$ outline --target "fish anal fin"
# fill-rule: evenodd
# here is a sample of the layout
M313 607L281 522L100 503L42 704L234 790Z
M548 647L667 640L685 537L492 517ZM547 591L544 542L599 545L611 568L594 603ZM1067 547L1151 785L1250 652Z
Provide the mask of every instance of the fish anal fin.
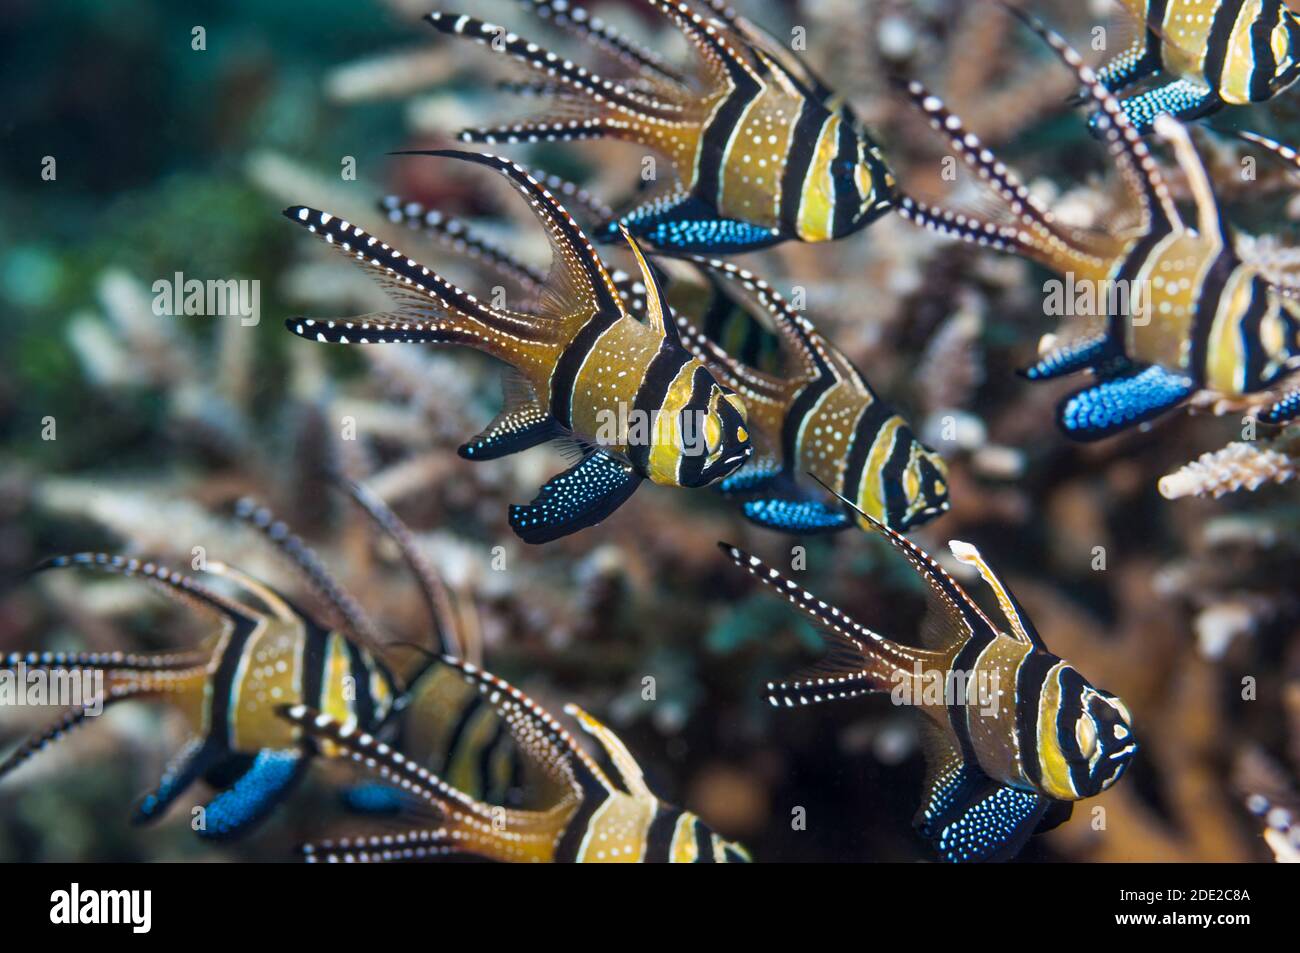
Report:
M1003 861L1014 858L1035 831L1052 803L1048 797L999 783L964 761L951 739L938 728L931 725L924 741L927 772L921 807L914 820L914 826L945 861L953 863Z

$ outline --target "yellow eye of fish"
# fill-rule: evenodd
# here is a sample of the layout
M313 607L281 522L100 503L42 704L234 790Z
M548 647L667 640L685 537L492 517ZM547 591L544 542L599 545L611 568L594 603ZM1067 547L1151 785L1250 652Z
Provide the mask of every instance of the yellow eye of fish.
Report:
M1097 737L1095 725L1091 716L1083 715L1076 723L1076 739L1080 751L1086 758L1091 759L1097 751Z
M936 480L934 484L934 492L939 495L946 493L947 489L946 484L942 481Z
M743 442L747 441L749 436L747 430L743 427L739 427L736 432L736 437L739 442Z

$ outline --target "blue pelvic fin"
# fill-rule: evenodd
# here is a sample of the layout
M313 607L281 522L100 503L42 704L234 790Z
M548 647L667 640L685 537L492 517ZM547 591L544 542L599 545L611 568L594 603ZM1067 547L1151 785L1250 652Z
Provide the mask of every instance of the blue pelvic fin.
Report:
M247 769L231 786L223 790L206 805L203 826L197 833L206 839L231 839L239 836L270 813L284 798L303 774L307 760L302 750L296 749L263 750L256 755Z
M719 482L716 491L725 496L738 496L762 491L771 487L772 483L783 475L783 469L779 462L771 459L756 458L748 462L737 471Z
M642 480L630 464L604 451L597 451L588 455L578 463L545 483L530 504L510 506L509 521L512 528L523 541L532 544L548 542L599 523L611 514L634 493Z
M1058 424L1071 439L1082 441L1099 440L1161 415L1179 404L1190 396L1194 389L1193 380L1183 375L1173 373L1157 365L1150 365L1143 368L1129 368L1121 374L1102 381L1065 399L1058 408Z
M1042 834L1057 828L1071 819L1073 811L1073 802L1049 799L1049 805L1041 820L1034 831L1035 835Z
M1259 416L1260 421L1267 424L1279 425L1288 423L1300 417L1300 388L1284 394L1273 406Z
M346 788L339 794L345 809L352 813L377 816L398 814L411 805L412 799L401 790L391 785L375 782L377 783L359 783Z
M216 744L200 735L191 738L171 760L165 770L157 788L144 796L137 802L132 820L136 824L148 823L161 817L181 793L213 767L222 752Z
M935 730L926 734L927 775L921 807L913 822L917 830L934 848L942 860L953 863L1005 861L1014 858L1039 826L1053 803L1050 798L999 783L968 764L950 742Z
M1111 355L1114 348L1111 339L1106 335L1085 338L1059 347L1044 355L1037 363L1019 372L1026 378L1034 381L1049 380L1100 365Z
M1121 100L1121 107L1139 135L1147 135L1152 129L1157 116L1167 114L1184 121L1201 118L1217 110L1223 104L1217 94L1207 86L1184 79L1180 79ZM1090 127L1096 133L1098 116L1094 115L1090 121Z
M598 229L597 236L602 240L613 240L619 236L619 223L623 225L636 237L662 250L708 254L729 254L761 249L780 241L779 231L740 220L721 217L709 204L693 194L676 192L651 199Z
M836 532L847 528L853 523L844 512L829 507L820 501L807 499L791 499L770 497L748 501L744 505L744 514L752 522L762 527L790 534L807 535Z

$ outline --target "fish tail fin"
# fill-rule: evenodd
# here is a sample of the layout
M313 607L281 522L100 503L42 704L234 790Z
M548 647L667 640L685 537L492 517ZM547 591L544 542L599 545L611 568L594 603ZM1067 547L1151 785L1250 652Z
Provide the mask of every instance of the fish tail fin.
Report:
M719 542L719 547L736 564L783 597L813 623L829 648L829 654L818 663L787 680L767 683L764 696L775 707L794 707L856 697L871 693L888 692L903 679L912 675L915 666L934 667L939 654L900 645L866 628L838 608L827 603L757 558L729 544Z
M279 714L317 742L323 742L365 767L381 779L399 787L438 818L438 825L421 831L422 856L456 853L472 854L500 861L548 861L553 859L555 844L574 805L566 802L548 811L521 811L488 804L472 798L381 740L304 705L277 708ZM307 844L302 851L310 861L364 860L369 861L420 859L396 854L385 855L383 839L365 838Z

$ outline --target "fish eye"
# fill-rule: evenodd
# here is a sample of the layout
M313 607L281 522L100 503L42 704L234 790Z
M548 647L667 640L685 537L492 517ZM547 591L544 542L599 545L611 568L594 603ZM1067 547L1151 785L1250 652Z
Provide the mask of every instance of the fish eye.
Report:
M1097 752L1097 735L1095 723L1090 715L1084 714L1077 720L1075 732L1079 750L1085 758L1091 760Z
M737 428L736 433L736 441L743 443L749 440L749 435L745 427L742 426Z
M935 495L940 496L944 495L947 491L947 485L941 480L935 479L933 487Z

